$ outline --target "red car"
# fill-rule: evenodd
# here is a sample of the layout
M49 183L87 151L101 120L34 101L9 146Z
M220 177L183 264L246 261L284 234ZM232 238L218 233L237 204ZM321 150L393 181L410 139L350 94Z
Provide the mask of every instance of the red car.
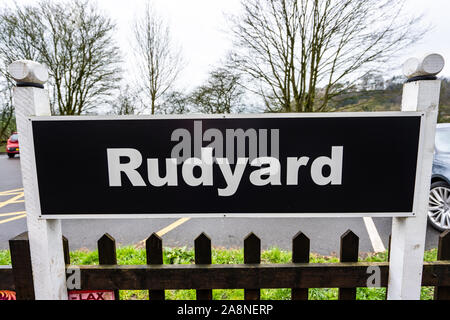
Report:
M19 148L18 133L14 132L11 136L7 141L6 150L7 153L9 158L12 158L16 155L14 154L19 154Z

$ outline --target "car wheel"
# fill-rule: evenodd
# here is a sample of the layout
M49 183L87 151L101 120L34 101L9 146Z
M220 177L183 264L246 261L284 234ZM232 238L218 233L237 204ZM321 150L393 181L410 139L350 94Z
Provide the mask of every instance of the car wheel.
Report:
M438 230L443 231L450 230L450 186L446 183L442 181L432 183L429 198L429 202L428 219L432 226Z
M11 158L12 158L16 155L13 153L8 153L8 157Z

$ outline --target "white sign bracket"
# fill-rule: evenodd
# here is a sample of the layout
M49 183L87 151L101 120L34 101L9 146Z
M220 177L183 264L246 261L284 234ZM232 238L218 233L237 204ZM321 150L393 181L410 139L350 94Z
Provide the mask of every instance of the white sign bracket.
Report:
M20 86L14 87L14 102L18 132L20 133L21 166L25 200L25 207L27 214L27 222L35 295L36 300L67 300L66 276L62 242L61 220L43 220L38 218L41 214L37 178L33 149L33 139L30 115L47 116L51 115L48 93L43 87L48 79L47 68L33 61L21 60L10 64L9 73Z

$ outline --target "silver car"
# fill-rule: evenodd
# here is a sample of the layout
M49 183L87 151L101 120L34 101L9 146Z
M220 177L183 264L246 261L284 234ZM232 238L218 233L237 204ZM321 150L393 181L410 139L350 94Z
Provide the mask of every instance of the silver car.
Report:
M438 124L436 129L435 150L432 172L432 181L429 199L429 204L428 219L433 227L441 231L450 230L450 123Z

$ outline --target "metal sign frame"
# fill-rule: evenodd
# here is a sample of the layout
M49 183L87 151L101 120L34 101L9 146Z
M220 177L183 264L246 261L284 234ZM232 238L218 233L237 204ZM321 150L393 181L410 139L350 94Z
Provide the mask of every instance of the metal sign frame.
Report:
M265 114L247 114L225 115L203 115L195 114L187 115L125 116L39 116L28 117L29 128L29 132L32 132L32 123L38 121L60 121L64 120L79 121L114 120L114 121L129 120L180 119L198 120L207 119L224 119L271 118L347 118L358 117L362 118L373 117L420 117L420 129L413 203L413 207L417 209L417 205L420 189L420 175L424 150L424 134L427 130L427 123L425 119L426 112L350 112L348 113L313 113ZM410 212L342 213L261 213L257 214L239 213L174 213L168 214L164 213L160 214L156 213L122 214L100 214L96 213L88 214L65 214L39 215L39 219L131 219L154 218L178 218L182 217L203 218L216 218L225 217L248 218L331 218L354 217L415 217L414 209ZM35 144L32 136L30 137L32 149L30 155L33 160L33 176L37 177L37 173L35 151ZM33 193L39 195L38 183L35 183Z

